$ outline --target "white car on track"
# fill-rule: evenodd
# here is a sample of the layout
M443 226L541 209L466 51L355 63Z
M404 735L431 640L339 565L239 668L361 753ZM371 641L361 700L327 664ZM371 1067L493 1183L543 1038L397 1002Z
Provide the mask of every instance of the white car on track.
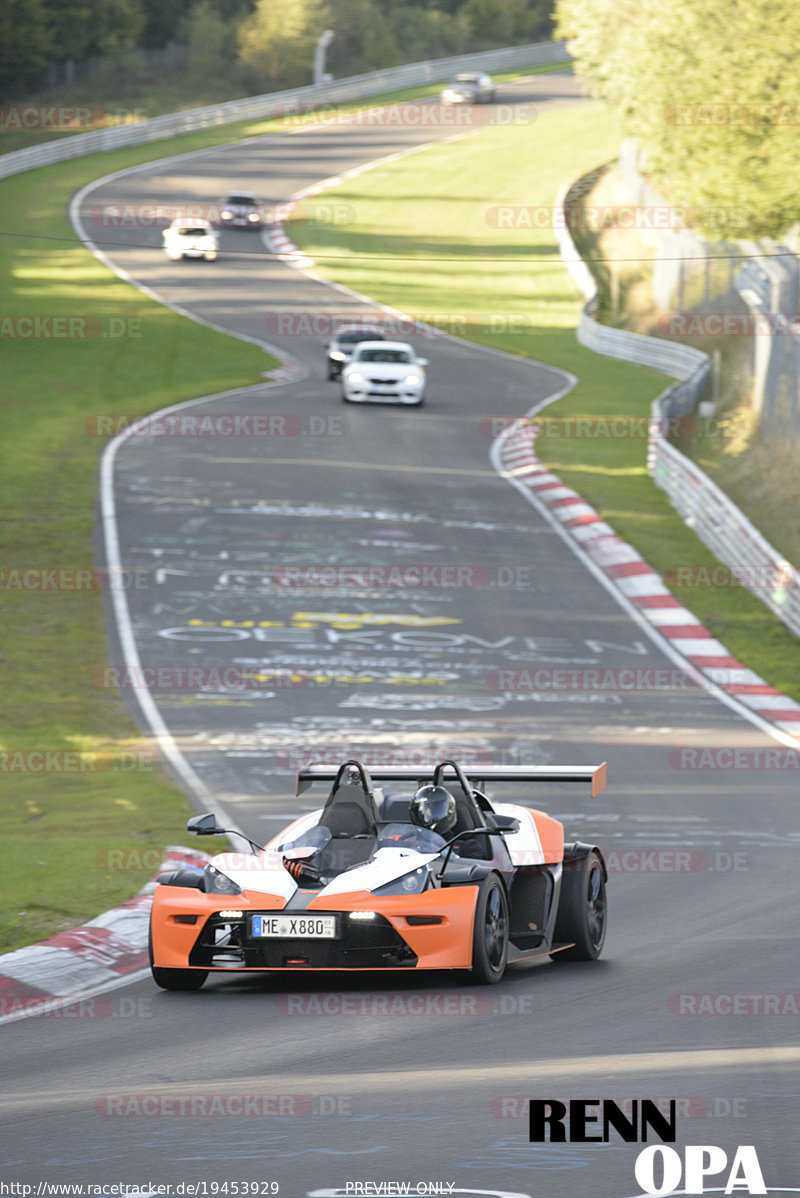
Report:
M216 259L218 252L218 235L208 220L180 217L172 221L171 225L163 231L163 249L169 259L178 260L187 257L204 258L209 261Z
M342 369L342 399L351 402L377 402L421 405L425 392L427 359L419 358L409 343L385 341L363 341L356 345L349 361Z

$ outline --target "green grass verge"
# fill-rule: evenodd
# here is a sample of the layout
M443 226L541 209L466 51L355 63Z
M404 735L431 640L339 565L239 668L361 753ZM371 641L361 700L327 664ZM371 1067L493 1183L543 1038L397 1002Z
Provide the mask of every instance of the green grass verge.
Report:
M152 760L145 742L115 693L98 685L98 673L107 662L102 593L62 571L91 571L98 460L106 438L94 435L95 416L143 414L192 397L256 382L276 361L254 346L214 332L164 308L119 280L75 240L67 215L68 198L80 185L108 171L168 152L164 145L77 161L13 177L0 183L0 205L4 213L3 253L0 257L0 336L4 365L2 442L0 446L0 506L4 513L0 534L0 767L4 860L0 914L0 952L71 926L132 895L153 872L160 848L180 838L189 803ZM43 591L25 588L37 576L16 571L50 571ZM72 331L86 336L27 336L38 319L40 332Z
M800 643L754 598L741 588L681 585L681 569L711 571L717 563L655 487L646 468L646 423L651 401L667 383L659 373L601 357L580 347L574 335L581 303L560 258L552 228L531 228L553 204L560 186L615 156L620 134L605 109L593 104L549 114L531 125L489 129L458 142L421 151L366 172L329 193L353 206L358 218L351 227L292 221L292 240L312 256L324 275L421 319L433 319L475 341L573 371L581 381L572 393L547 411L552 420L536 443L541 459L586 498L668 580L676 597L688 606L733 653L776 686L800 701ZM528 210L510 222L513 227L498 228L497 206ZM616 417L633 435L602 435ZM595 436L564 436L587 419ZM435 377L430 380L431 399L435 404Z

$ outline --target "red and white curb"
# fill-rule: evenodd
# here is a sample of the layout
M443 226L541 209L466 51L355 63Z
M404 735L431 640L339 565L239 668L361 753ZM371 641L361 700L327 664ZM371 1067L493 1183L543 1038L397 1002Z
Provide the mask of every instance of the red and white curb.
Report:
M293 362L285 362L285 363L263 374L263 377L273 382L287 383L295 381L305 376L306 370Z
M292 213L302 201L340 184L345 180L364 172L371 164L366 164L343 173L342 175L330 177L304 188L296 193L287 201L281 205L281 218L262 234L268 249L292 266L302 270L307 270L314 266L314 260L296 247L287 234L284 226L286 221L290 219ZM385 162L386 158L377 161Z
M300 269L305 269L314 265L313 260L298 249L286 234L283 222L289 218L293 210L297 207L301 197L299 196L282 205L283 220L276 222L268 229L263 232L263 239L268 249L283 260ZM302 198L313 193L313 188L302 192Z
M183 847L170 846L158 871L136 896L79 927L59 933L42 942L0 956L0 1023L58 1009L77 996L112 988L128 975L148 965L148 931L153 892L158 874L188 866L204 866L209 859L207 855Z
M709 682L781 733L782 742L800 744L800 705L764 681L760 676L732 656L721 642L716 639L698 618L675 599L662 579L631 545L622 539L576 491L566 485L538 460L533 446L538 429L534 420L520 420L507 427L498 440L498 462L506 478L538 500L601 573L667 642L671 649Z

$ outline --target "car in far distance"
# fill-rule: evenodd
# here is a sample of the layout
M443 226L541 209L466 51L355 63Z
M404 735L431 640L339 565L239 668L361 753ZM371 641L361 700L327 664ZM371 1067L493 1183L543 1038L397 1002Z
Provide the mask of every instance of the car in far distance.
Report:
M355 348L351 358L342 371L342 399L346 402L377 402L422 405L425 392L427 359L418 358L411 344L384 340L360 342Z
M483 72L464 72L456 75L454 80L447 85L441 92L441 102L445 104L484 103L493 102L496 97L496 87L490 76Z
M229 193L220 203L219 220L222 227L261 228L263 223L262 205L253 193L244 191L238 191Z
M385 340L383 334L379 329L360 324L343 325L337 329L327 347L327 371L329 380L335 380L341 377L343 367L350 359L356 345L364 340L375 341Z
M169 227L163 231L163 249L169 259L178 260L186 257L203 258L209 261L216 259L218 252L218 237L211 224L207 220L192 218L180 217L173 220Z

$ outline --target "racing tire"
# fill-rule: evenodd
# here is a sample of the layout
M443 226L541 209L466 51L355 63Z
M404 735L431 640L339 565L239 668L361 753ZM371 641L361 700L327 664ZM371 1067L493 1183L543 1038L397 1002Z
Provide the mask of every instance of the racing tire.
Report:
M156 985L162 989L170 991L197 991L202 987L208 975L208 971L184 969L165 968L154 966L152 931L152 917L151 920L148 939L148 949L151 974Z
M593 849L587 855L567 862L562 874L561 889L554 936L555 942L569 942L572 947L551 954L553 961L595 961L601 954L606 933L607 911L605 871L599 854Z
M495 984L501 981L507 966L509 942L509 921L508 902L504 885L496 873L490 873L480 884L476 905L473 936L473 958L471 979L478 984Z

